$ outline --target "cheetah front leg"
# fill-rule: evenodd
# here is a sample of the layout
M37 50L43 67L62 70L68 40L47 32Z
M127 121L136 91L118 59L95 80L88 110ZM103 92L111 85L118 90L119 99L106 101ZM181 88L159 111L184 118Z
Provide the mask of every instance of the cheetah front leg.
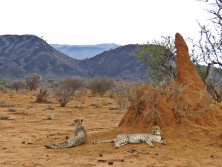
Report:
M152 148L154 148L154 143L153 145L152 140L146 140L145 142Z
M166 145L166 141L164 140L160 140L160 142L161 144Z
M159 138L153 141L155 141L161 143L161 144L166 145L166 144L165 140L161 140L161 138Z

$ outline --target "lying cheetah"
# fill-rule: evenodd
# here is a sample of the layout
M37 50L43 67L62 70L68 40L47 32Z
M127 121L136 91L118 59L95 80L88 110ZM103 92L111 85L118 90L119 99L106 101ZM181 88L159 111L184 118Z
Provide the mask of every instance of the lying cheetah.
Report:
M99 141L97 142L93 142L93 144L105 143L114 142L115 145L114 148L119 148L127 144L132 143L138 143L145 142L151 146L149 147L154 147L154 144L151 142L158 142L165 145L167 143L163 140L161 140L160 131L161 133L160 127L158 126L153 126L152 129L152 134L120 134L118 135L114 138L110 140Z
M66 137L66 140L64 142L58 143L54 143L53 145L49 146L50 145L46 145L44 146L48 149L67 148L69 148L86 143L87 139L87 135L85 129L82 125L83 120L81 119L75 119L74 122L74 124L76 128L74 132L74 137L72 138Z

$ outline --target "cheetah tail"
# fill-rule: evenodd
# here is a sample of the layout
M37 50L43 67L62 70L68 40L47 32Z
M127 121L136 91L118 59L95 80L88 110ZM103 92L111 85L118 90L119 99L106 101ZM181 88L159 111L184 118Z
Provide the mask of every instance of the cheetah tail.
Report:
M54 149L54 147L52 146L45 145L45 148L48 149Z
M107 143L115 142L114 141L114 139L110 139L112 140L106 140L94 142L92 143L94 144Z

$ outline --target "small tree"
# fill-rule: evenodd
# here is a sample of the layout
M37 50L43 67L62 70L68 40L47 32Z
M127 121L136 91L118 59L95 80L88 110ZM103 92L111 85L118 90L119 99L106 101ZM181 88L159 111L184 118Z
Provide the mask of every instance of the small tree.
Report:
M89 88L93 91L95 91L99 93L101 97L102 96L107 92L107 91L111 89L111 88L114 84L114 80L110 78L104 77L100 77L92 79L90 83L89 84Z
M138 49L139 53L140 54L135 55L138 59L142 60L145 64L148 64L149 68L148 73L149 77L153 83L157 84L163 80L167 81L171 81L175 79L177 74L176 63L176 59L175 48L174 39L170 36L163 36L161 37L162 41L154 40L153 42L143 45L139 45Z
M26 77L26 81L27 89L31 91L34 90L36 90L42 78L42 76L38 74L34 73L33 75Z
M209 93L213 96L216 101L221 102L222 100L222 83L221 79L222 71L222 20L222 1L220 0L198 0L209 4L208 9L205 10L212 16L208 21L206 25L199 23L198 23L200 28L199 35L199 39L196 41L190 38L189 39L190 41L193 45L193 51L195 52L196 56L200 62L206 66L204 75L202 76L203 80L207 86Z

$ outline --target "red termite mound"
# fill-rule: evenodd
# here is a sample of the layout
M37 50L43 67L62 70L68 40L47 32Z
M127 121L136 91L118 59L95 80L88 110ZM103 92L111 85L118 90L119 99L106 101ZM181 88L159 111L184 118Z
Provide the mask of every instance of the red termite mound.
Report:
M195 67L190 58L188 51L188 47L185 42L182 36L178 32L175 37L175 43L177 51L177 59L178 75L176 81L164 89L150 86L146 85L142 85L138 88L136 101L131 105L119 124L119 127L129 127L142 128L149 127L153 125L158 125L162 127L175 126L187 125L214 126L220 125L222 120L222 105L218 103L213 100L208 92L206 87L202 80L196 71Z

